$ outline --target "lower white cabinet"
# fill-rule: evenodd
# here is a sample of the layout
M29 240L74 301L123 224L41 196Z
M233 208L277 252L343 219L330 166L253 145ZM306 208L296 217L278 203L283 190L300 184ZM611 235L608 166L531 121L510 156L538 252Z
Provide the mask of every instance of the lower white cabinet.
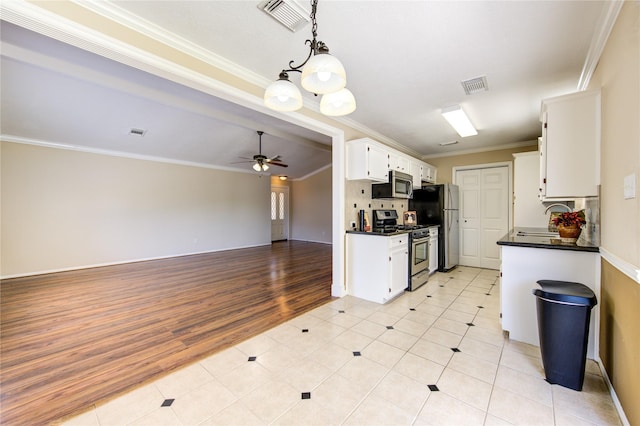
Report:
M501 246L502 256L500 289L502 324L503 330L508 331L510 339L538 346L539 342L536 303L536 296L531 292L538 287L537 280L553 280L579 282L591 288L599 299L600 255L596 252L590 252L511 246ZM587 353L587 357L593 359L595 355L596 339L595 331L599 328L599 306L595 306L591 314L592 321L590 327Z
M434 226L429 228L429 233L430 237L429 242L429 269L431 275L438 270L438 227Z
M381 234L370 234L348 233L347 238L347 292L353 296L370 301L383 304L403 293L408 286L408 246L409 234L403 234L390 236Z

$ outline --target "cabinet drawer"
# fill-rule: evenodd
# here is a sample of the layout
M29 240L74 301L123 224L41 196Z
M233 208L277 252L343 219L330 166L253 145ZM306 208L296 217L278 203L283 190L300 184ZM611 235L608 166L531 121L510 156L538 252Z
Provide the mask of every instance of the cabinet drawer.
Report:
M408 247L409 234L405 234L397 236L389 237L389 246L391 249L395 248L404 247Z

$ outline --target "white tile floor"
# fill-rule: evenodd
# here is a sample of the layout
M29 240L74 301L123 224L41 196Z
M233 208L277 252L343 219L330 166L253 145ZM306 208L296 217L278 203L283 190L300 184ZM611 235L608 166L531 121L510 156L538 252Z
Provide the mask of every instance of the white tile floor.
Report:
M434 274L426 285L385 305L379 305L348 296L325 305L234 347L183 369L68 421L64 425L331 425L335 424L358 425L498 425L519 424L554 425L617 425L621 423L596 362L589 361L583 391L578 392L545 382L538 348L504 339L499 322L499 288L496 271L459 267L450 272ZM174 399L171 406L161 407L165 399Z

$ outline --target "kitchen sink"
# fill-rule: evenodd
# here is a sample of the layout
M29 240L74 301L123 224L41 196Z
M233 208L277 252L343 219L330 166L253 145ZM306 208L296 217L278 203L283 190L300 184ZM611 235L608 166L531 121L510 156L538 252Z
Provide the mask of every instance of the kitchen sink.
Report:
M522 236L539 237L543 237L558 238L559 236L558 232L536 232L518 231L516 236Z

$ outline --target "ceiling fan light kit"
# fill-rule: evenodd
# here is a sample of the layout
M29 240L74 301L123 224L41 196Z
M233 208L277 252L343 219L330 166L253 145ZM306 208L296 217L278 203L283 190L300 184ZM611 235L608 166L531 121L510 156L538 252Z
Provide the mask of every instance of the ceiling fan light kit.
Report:
M263 162L258 160L253 166L252 166L255 171L259 172L266 171L269 169L268 165L264 164Z
M465 137L477 135L478 133L477 131L466 114L459 105L455 105L450 107L442 109L441 113L443 116L456 131L461 137Z
M262 153L262 135L265 133L262 131L257 131L259 138L259 150L258 154L254 155L252 159L249 159L245 157L241 157L249 162L253 163L252 168L257 172L265 172L270 169L270 165L282 167L288 167L287 164L282 163L280 155L276 155L272 157L268 157ZM241 164L246 161L240 161Z
M289 69L283 69L279 75L279 79L268 86L264 95L264 103L268 108L279 111L294 111L302 107L302 97L300 91L288 78L288 72L301 72L301 84L304 89L317 95L323 95L320 109L323 114L333 116L347 115L355 110L356 106L355 97L346 87L346 73L343 65L338 59L330 55L328 47L321 41L317 41L317 30L316 13L318 0L311 0L312 11L310 16L312 24L312 33L313 39L304 41L311 48L304 62L297 66L293 66L294 60L289 62Z

